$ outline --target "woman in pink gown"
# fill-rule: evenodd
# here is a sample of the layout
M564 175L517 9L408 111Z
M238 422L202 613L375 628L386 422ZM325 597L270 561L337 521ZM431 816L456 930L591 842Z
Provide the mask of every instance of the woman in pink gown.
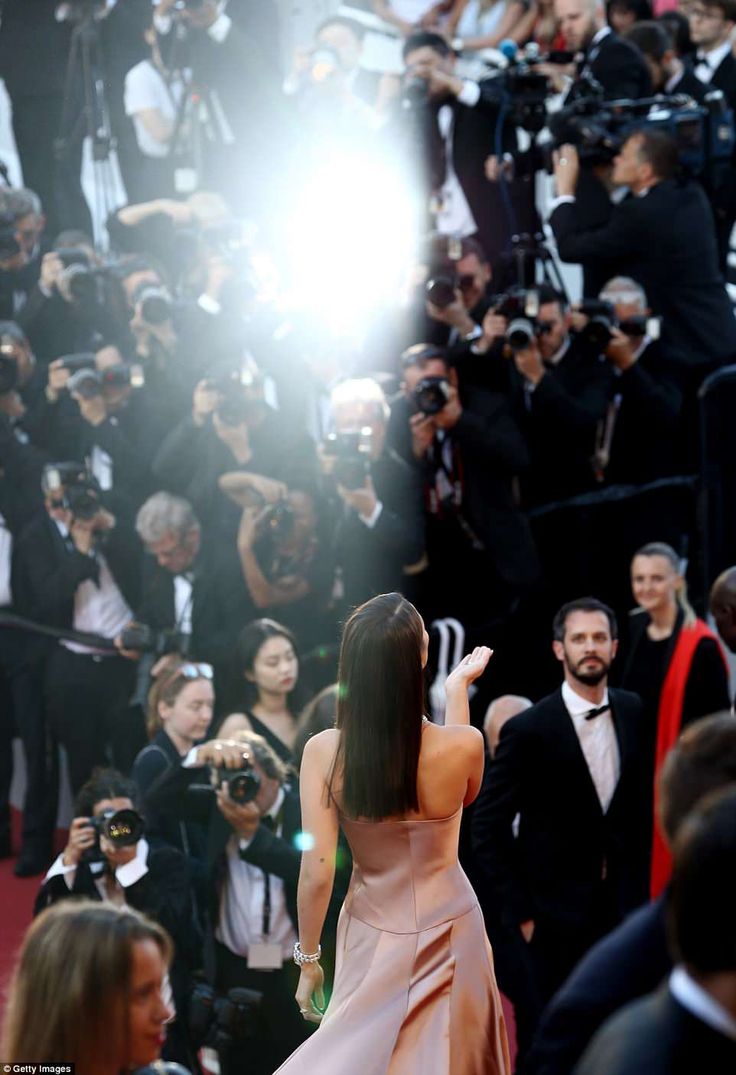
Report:
M296 1000L305 1019L322 1025L277 1071L284 1075L509 1075L510 1065L502 1011L479 903L456 858L462 807L472 801L479 790L483 767L482 734L469 725L467 686L483 673L491 652L483 646L473 651L448 678L446 725L439 728L423 718L423 672L429 640L417 610L397 593L374 598L353 613L345 627L340 661L337 727L316 735L305 748L301 772L302 824L309 847L303 854L298 893L300 952L315 957L333 882L338 829L341 824L353 852L354 870L338 926L335 988L327 1011L322 1014L322 972L318 961L303 963Z

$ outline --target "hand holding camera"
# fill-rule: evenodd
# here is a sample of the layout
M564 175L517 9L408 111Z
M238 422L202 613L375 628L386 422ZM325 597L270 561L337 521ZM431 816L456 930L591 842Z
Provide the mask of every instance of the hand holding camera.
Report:
M70 536L77 550L87 555L92 551L97 534L113 529L115 525L115 517L100 506L97 511L92 517L86 518L71 517Z
M62 259L56 251L51 251L43 255L39 281L39 285L42 291L47 292L52 292L57 289L57 286L65 267Z
M66 389L71 372L65 364L63 359L56 359L50 363L48 370L48 382L45 391L46 397L48 402L54 404L59 400L60 393Z
M242 743L232 740L211 740L197 747L197 765L202 766L209 766L221 769L236 770L242 768L243 762L250 757L249 753Z
M65 866L77 866L81 860L84 853L92 850L96 842L96 833L90 824L90 819L86 817L77 817L72 820L69 830L67 844L62 855L62 861Z
M605 356L613 366L622 372L632 366L636 362L633 338L617 327L611 329L611 338L604 351Z
M513 356L516 367L520 374L530 383L536 387L545 375L545 369L541 353L536 340L533 338L524 349L514 350Z
M499 340L505 340L508 328L508 319L504 316L496 312L495 308L490 308L486 314L482 323L482 330L483 334L479 342L479 349L488 349Z
M371 476L367 473L363 487L355 489L349 489L338 483L337 491L345 504L363 518L370 518L375 510L378 501L374 485Z
M227 822L228 822L239 837L248 840L252 839L261 821L261 813L254 801L240 802L232 798L231 790L224 785L216 790L216 800L218 808Z
M412 442L412 451L415 458L422 459L428 450L434 438L437 427L433 415L427 415L421 412L410 416L410 427Z
M579 157L577 149L572 144L565 144L553 153L555 183L558 197L575 195L580 167Z
M434 416L434 423L437 429L450 430L457 424L462 414L463 409L460 400L458 391L456 386L452 384L448 384L447 395L447 400L442 408Z

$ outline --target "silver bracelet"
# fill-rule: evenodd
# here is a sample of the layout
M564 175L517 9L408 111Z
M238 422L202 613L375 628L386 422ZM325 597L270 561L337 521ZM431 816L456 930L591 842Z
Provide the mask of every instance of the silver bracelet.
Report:
M319 962L321 955L321 947L318 943L317 952L313 954L306 954L302 952L299 941L294 943L293 956L293 961L297 966L301 966L305 964L313 964Z

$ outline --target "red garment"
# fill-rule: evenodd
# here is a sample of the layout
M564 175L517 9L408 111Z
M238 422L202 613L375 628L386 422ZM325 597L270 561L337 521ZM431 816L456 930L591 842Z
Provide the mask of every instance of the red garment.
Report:
M701 640L708 638L718 641L704 621L696 619L695 623L681 629L669 664L660 695L657 720L657 732L654 775L654 823L650 883L651 899L656 898L664 889L670 878L672 864L670 852L660 832L658 821L659 792L658 787L659 774L666 755L676 742L681 730L685 693L695 653Z

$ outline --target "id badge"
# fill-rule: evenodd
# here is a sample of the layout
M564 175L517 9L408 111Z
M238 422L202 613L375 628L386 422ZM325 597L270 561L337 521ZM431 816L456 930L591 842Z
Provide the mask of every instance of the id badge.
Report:
M275 943L259 942L250 945L248 950L247 965L249 969L260 970L281 970L284 962L281 946Z

